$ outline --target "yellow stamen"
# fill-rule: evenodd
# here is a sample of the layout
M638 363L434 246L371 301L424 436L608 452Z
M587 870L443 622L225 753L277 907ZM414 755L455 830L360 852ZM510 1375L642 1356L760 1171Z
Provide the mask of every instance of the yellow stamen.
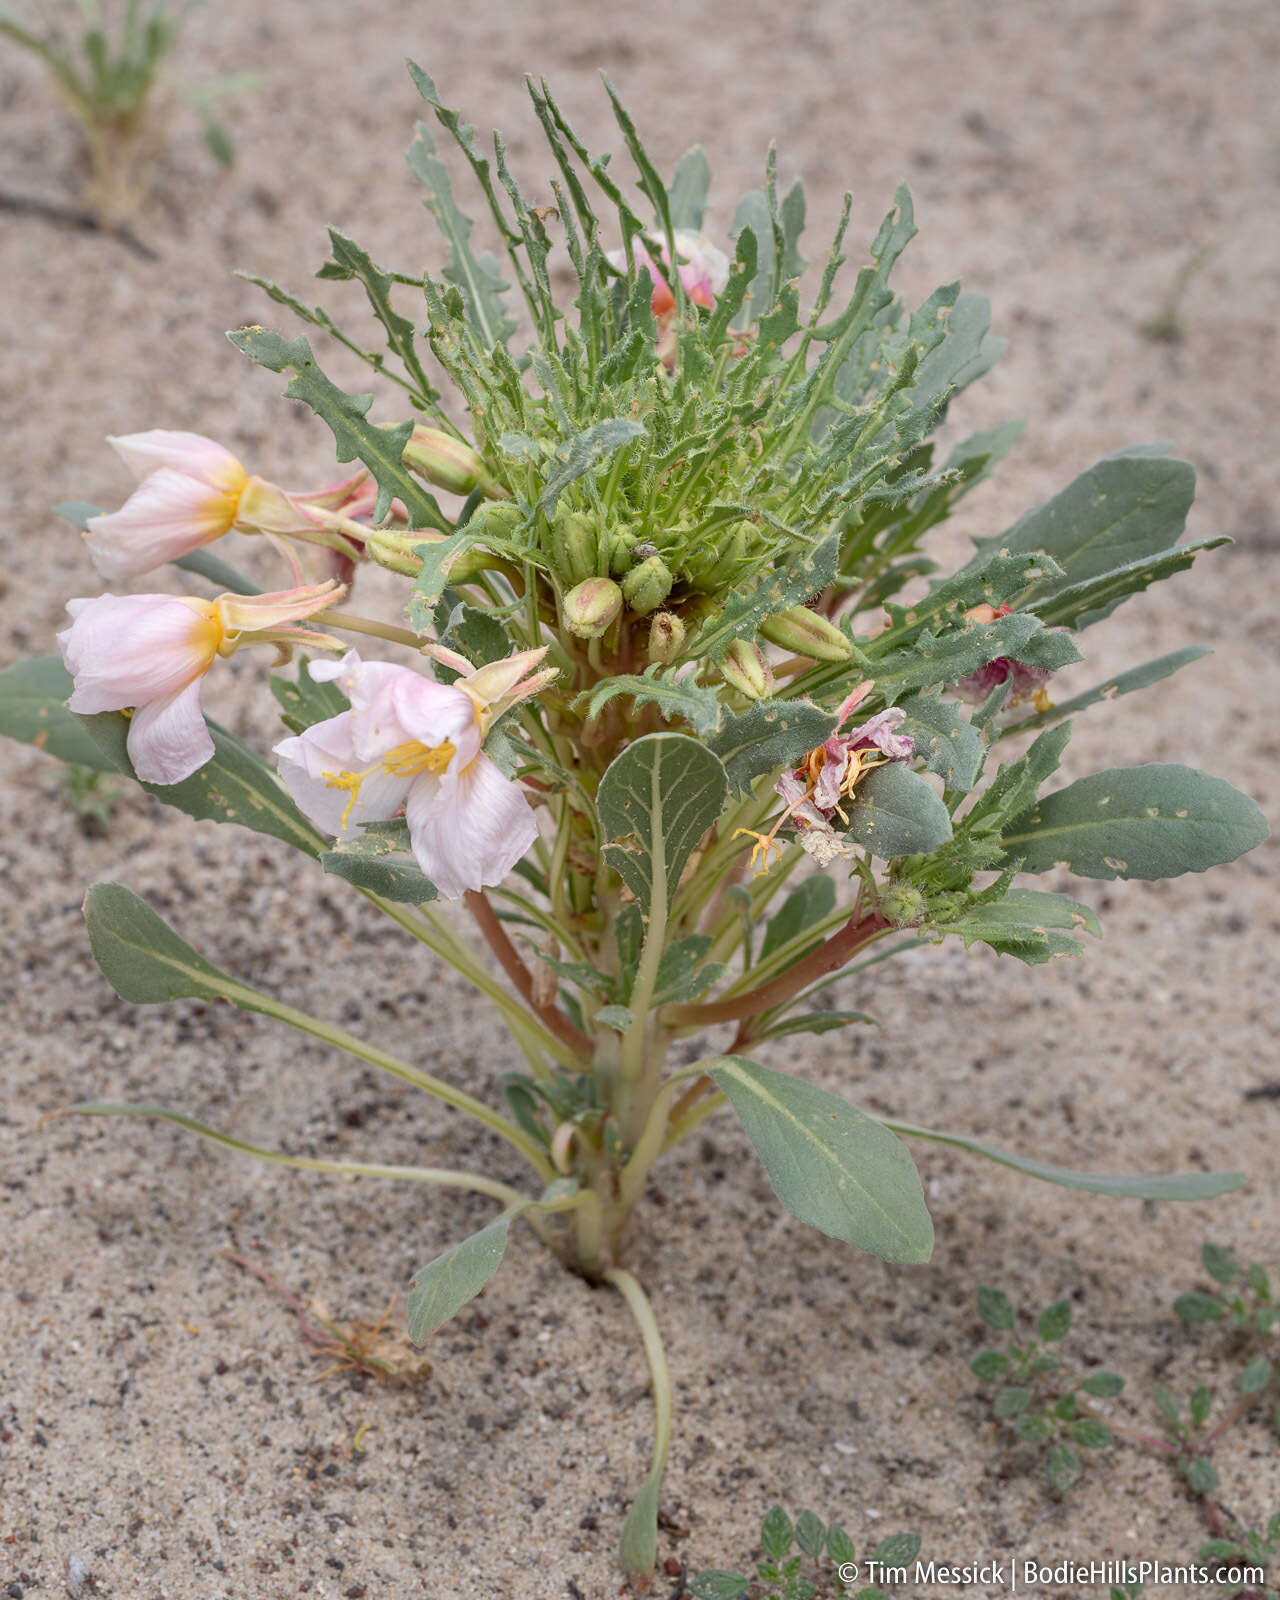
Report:
M1034 708L1039 713L1046 713L1054 708L1045 685L1041 685L1036 690L1032 698Z
M773 836L784 817L769 834L763 834L754 830L743 828L736 829L732 837L745 836L754 840L749 858L755 867L754 876L766 875L769 869L769 849L776 851L777 859L781 859L782 849Z
M409 741L387 752L378 762L360 771L325 772L321 775L328 786L350 792L350 798L343 813L340 826L345 829L358 799L360 788L365 779L379 771L396 776L415 776L423 772L431 772L438 775L445 773L457 749L447 738L439 746L431 747L416 741Z

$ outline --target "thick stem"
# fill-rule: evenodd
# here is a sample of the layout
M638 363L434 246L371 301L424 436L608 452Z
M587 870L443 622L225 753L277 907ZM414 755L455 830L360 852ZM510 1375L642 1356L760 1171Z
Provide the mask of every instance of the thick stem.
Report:
M843 966L857 951L890 928L891 924L876 911L861 918L853 918L840 930L788 971L757 989L721 1001L673 1006L666 1011L666 1022L677 1027L707 1026L730 1021L740 1021L773 1009L791 999L810 984Z
M547 1029L553 1033L571 1050L585 1061L591 1059L592 1041L553 1003L541 1001L536 997L532 975L513 945L484 891L468 891L464 897L467 907L503 969L522 998Z

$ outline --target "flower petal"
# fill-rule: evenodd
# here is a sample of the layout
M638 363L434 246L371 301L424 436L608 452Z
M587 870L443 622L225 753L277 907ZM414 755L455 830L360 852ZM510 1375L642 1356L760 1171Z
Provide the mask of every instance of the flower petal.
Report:
M58 638L64 661L76 682L67 706L73 711L89 713L143 706L176 693L207 670L215 657L222 633L209 605L168 595L103 595L87 601L73 601L68 608L75 620Z
M247 474L238 459L216 441L192 432L158 429L124 436L109 436L108 441L139 481L160 468L169 468L195 478L216 489L238 493L243 487Z
M175 693L150 702L136 711L130 720L126 744L130 760L138 777L147 782L165 785L175 784L190 776L214 756L214 746L200 707L201 676Z
M273 752L280 758L279 775L300 810L323 831L336 836L356 835L362 822L390 819L401 807L413 781L412 776L391 774L376 766L371 769L357 755L354 737L355 713L348 711L316 724L302 733L279 742ZM355 785L341 780L359 778Z
M415 780L405 806L415 858L442 896L453 900L467 891L500 884L537 838L536 818L520 785L506 778L483 752L455 776L442 781L425 772Z
M86 539L92 559L100 572L110 581L132 578L191 552L230 530L236 514L237 496L227 491L215 489L197 478L163 466L146 478L118 511L88 520Z

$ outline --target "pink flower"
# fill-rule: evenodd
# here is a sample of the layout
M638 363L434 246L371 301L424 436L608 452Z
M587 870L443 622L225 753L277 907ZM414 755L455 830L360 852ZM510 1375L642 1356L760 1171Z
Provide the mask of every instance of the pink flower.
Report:
M57 636L63 659L75 682L68 709L87 714L131 709L127 739L128 756L139 779L165 785L179 783L209 761L215 751L199 704L203 677L218 655L231 655L248 632L260 642L336 645L337 641L286 625L336 602L344 591L329 583L279 594L245 597L227 594L214 601L159 594L107 595L68 602L72 626Z
M702 307L711 308L728 282L730 266L728 257L702 234L688 230L676 230L674 236L681 283L690 300ZM637 270L647 267L653 282L651 311L664 328L675 313L675 299L645 246L638 242L632 247ZM606 258L620 270L625 270L625 253L613 250ZM667 247L663 242L659 248L659 259L666 265Z
M237 520L240 499L250 479L239 461L222 446L198 434L166 430L153 431L113 438L109 441L141 482L119 511L89 519L86 537L91 556L99 571L110 581L130 579L189 553L228 532Z
M338 662L314 663L310 670L318 681L336 680L351 702L350 709L276 745L282 779L302 811L327 832L345 837L363 822L389 819L404 810L414 855L426 875L446 899L500 883L533 843L537 832L533 811L520 786L504 776L481 748L490 724L503 710L543 688L555 670L534 671L546 654L545 648L523 652L475 671L462 657L436 648L436 657L463 674L454 685L441 684L409 668L382 662L363 662L354 650Z

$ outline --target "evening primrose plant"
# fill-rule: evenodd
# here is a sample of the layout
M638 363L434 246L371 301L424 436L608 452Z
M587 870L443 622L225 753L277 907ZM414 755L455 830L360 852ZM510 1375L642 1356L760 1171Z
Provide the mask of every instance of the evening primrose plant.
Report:
M518 1150L529 1171L523 1188L477 1172L318 1160L258 1149L159 1105L86 1105L81 1112L164 1117L234 1149L311 1170L461 1187L493 1198L496 1217L419 1271L409 1301L409 1331L422 1342L493 1277L518 1219L578 1274L617 1289L636 1319L651 1368L657 1417L652 1465L623 1531L623 1566L650 1568L673 1398L655 1317L627 1258L628 1222L655 1164L722 1109L737 1114L784 1207L832 1236L899 1263L928 1260L933 1229L906 1139L939 1140L1052 1183L1119 1196L1199 1200L1239 1186L1237 1173L1120 1177L1074 1172L970 1138L872 1115L755 1057L768 1042L865 1020L828 1006L827 985L925 941L979 942L1031 965L1076 952L1099 927L1090 908L1023 879L1064 866L1086 878L1161 878L1234 860L1267 832L1252 800L1187 765L1138 765L1054 785L1075 712L1160 681L1205 651L1191 645L1054 703L1053 674L1082 659L1087 628L1223 539L1180 545L1193 469L1153 448L1120 451L946 572L925 553L928 537L1010 448L1016 425L966 439L940 460L931 439L955 395L997 359L984 300L948 285L908 312L888 283L915 226L902 189L858 272L844 274L848 199L814 282L804 275L802 187L779 192L774 154L719 245L704 233L709 169L697 148L663 181L613 90L606 86L637 185L579 138L543 82L528 85L556 175L530 194L414 66L412 77L486 206L505 259L478 251L431 132L419 126L408 160L448 252L440 272L389 271L336 229L320 277L361 283L387 348L376 351L276 284L251 280L378 373L380 398L344 392L306 338L246 326L229 337L329 426L348 475L330 486L286 491L203 435L157 429L112 441L138 484L118 511L67 505L105 579L138 584L168 561L212 584L212 598L137 592L75 600L57 657L10 667L2 680L5 730L66 759L133 774L152 795L199 818L233 822L289 844L474 983L511 1033L500 1102L219 971L123 886L96 884L85 903L92 949L126 1000L225 999L328 1041L444 1101ZM287 732L267 759L200 713L201 684L228 655L261 643L298 666L270 679ZM260 540L281 563L279 586L262 595L220 555L232 532ZM404 582L403 615L366 615L351 598L371 564Z

